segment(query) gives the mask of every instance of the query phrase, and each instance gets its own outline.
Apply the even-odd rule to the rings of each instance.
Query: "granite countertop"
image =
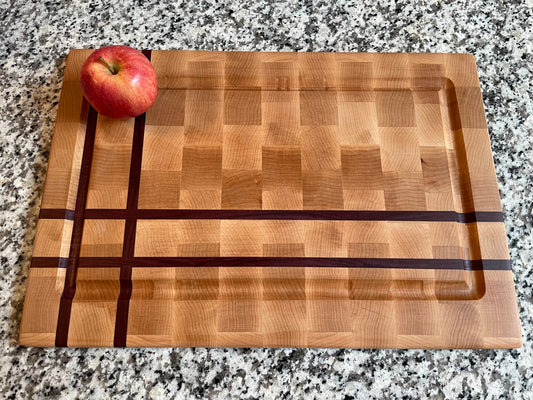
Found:
[[[368,399],[402,398],[533,399],[533,298],[532,294],[533,230],[533,1],[478,1],[464,2],[424,1],[415,2],[374,1],[260,1],[252,2],[205,0],[161,4],[129,0],[103,5],[95,1],[31,2],[13,0],[0,3],[0,85],[3,93],[0,102],[0,237],[1,241],[0,316],[0,388],[3,398],[96,398],[100,399],[227,398]],[[272,349],[47,349],[18,347],[17,339],[41,194],[66,57],[70,48],[88,48],[121,43],[139,48],[172,49],[301,51],[466,52],[476,56],[501,195],[525,343],[521,349],[472,351]]]

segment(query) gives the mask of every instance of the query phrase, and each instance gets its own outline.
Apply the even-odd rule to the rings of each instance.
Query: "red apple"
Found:
[[[154,69],[149,60],[139,51],[130,47],[121,45],[103,47],[93,52],[84,63],[81,70],[81,87],[85,97],[98,113],[113,118],[122,118],[135,117],[143,113],[151,107],[155,100],[157,93],[157,81]]]

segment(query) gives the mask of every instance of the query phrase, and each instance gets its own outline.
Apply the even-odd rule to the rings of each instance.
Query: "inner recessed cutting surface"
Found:
[[[346,287],[351,298],[369,297],[367,288],[372,287],[372,298],[445,298],[477,296],[483,291],[482,275],[465,271],[460,261],[476,254],[476,234],[458,222],[453,213],[468,212],[468,186],[461,181],[460,165],[464,165],[461,132],[453,129],[453,86],[443,78],[442,88],[420,89],[326,90],[162,89],[155,106],[147,112],[144,134],[138,207],[134,256],[144,260],[143,268],[158,265],[157,258],[197,257],[200,262],[209,257],[209,266],[231,268],[226,262],[217,265],[217,258],[233,257],[237,267],[271,269],[266,280],[270,285],[287,284],[287,272],[301,280],[292,296],[298,298],[301,287],[307,282],[307,296],[323,295],[324,289],[312,289],[315,272],[300,262],[290,268],[278,266],[279,258],[303,258],[324,259],[323,268],[335,265],[326,259],[366,259],[368,268],[337,269],[336,273],[318,274],[319,287],[332,285],[326,297],[336,297],[336,284]],[[115,122],[99,116],[87,203],[90,210],[80,256],[107,257],[120,256],[123,227],[119,220],[126,203],[133,131],[133,121]],[[179,276],[170,280],[171,294],[184,288]],[[390,269],[383,265],[376,269],[374,259],[390,259]],[[196,217],[193,212],[180,219],[179,210],[199,210]],[[324,211],[323,216],[307,217],[305,212]],[[106,220],[98,220],[98,209],[105,209]],[[387,221],[387,212],[401,216]],[[245,210],[258,214],[241,218]],[[292,214],[276,217],[277,210]],[[118,220],[111,220],[116,208]],[[421,260],[433,260],[429,266]],[[366,219],[357,212],[367,212]]]

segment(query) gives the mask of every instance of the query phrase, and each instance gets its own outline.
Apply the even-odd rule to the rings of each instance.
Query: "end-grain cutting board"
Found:
[[[42,346],[218,346],[464,348],[520,347],[520,326],[498,191],[474,58],[463,54],[360,54],[146,51],[158,75],[159,93],[155,105],[144,115],[130,120],[112,120],[99,115],[84,102],[79,83],[79,70],[91,50],[74,50],[69,54],[50,157],[21,327],[20,344]]]

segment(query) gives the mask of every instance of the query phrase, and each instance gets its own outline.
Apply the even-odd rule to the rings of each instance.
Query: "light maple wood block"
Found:
[[[34,243],[34,248],[33,253],[34,257],[68,257],[70,246],[72,230],[72,221],[57,219],[59,220],[43,219],[39,219],[37,226],[37,234]]]
[[[93,165],[89,182],[89,193],[87,199],[87,208],[126,208],[131,151],[133,131],[133,119],[116,121],[99,115],[96,130],[95,146],[93,158]]]

